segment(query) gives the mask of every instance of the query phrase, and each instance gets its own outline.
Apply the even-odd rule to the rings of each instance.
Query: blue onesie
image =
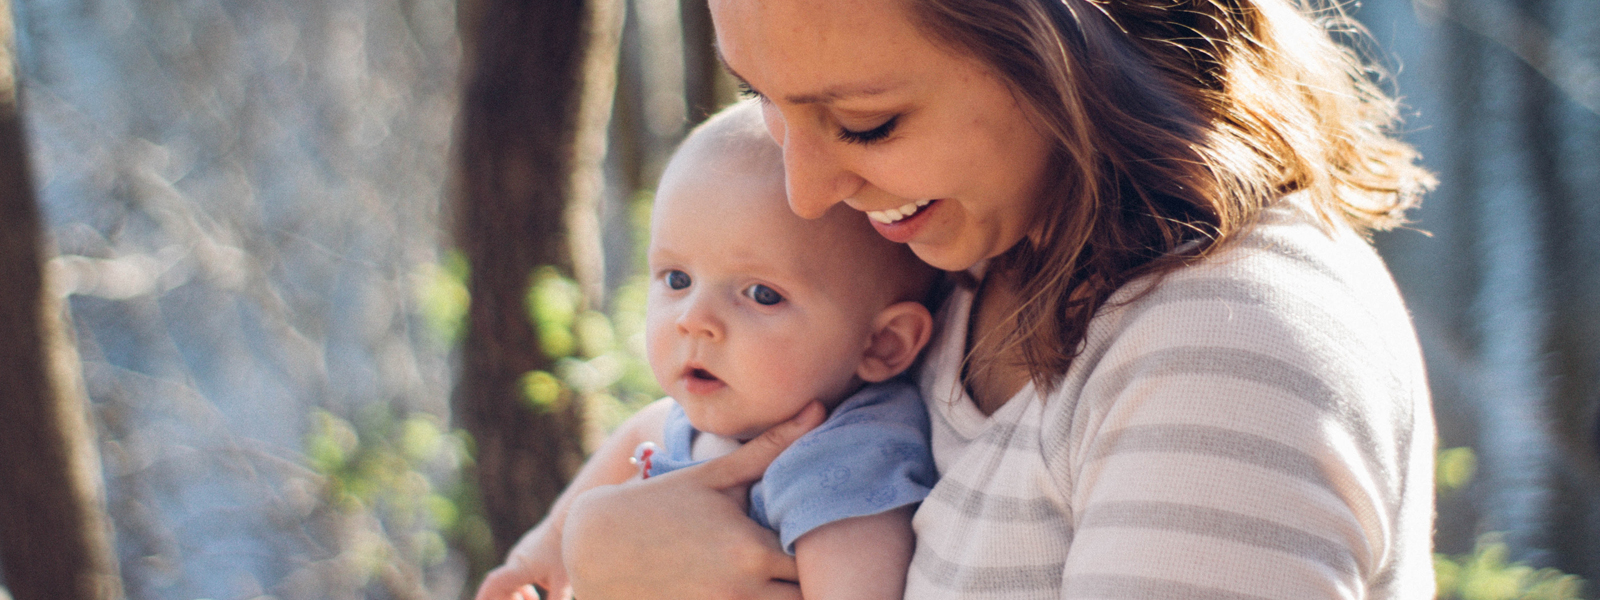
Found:
[[[750,517],[777,533],[786,552],[794,554],[794,541],[817,526],[848,518],[875,514],[922,501],[938,478],[929,446],[929,418],[916,386],[902,377],[867,386],[838,405],[825,422],[796,441],[775,460],[751,490]],[[692,443],[697,433],[681,407],[674,404],[665,425],[665,447],[651,462],[652,477],[701,462],[690,459]]]

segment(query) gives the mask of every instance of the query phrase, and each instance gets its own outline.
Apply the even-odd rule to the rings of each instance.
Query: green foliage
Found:
[[[470,302],[470,295],[467,285],[470,269],[465,255],[459,251],[454,250],[447,252],[441,264],[425,263],[418,266],[412,277],[413,296],[417,304],[419,315],[434,338],[447,346],[453,346],[459,342],[465,329],[465,321]]]
[[[612,293],[609,312],[583,309],[580,286],[551,267],[542,267],[533,273],[525,301],[530,320],[538,330],[542,352],[556,362],[550,372],[536,371],[523,375],[522,390],[529,406],[537,410],[548,410],[559,403],[574,400],[583,402],[590,425],[598,431],[611,431],[644,405],[663,395],[648,365],[645,344],[645,314],[649,276],[640,272]],[[636,251],[633,264],[645,265],[652,195],[648,190],[637,193],[629,210]]]
[[[538,413],[546,413],[553,409],[561,399],[563,388],[563,384],[548,372],[535,370],[524,374],[520,380],[520,389],[527,406]]]
[[[1517,563],[1508,562],[1509,549],[1498,534],[1489,534],[1480,538],[1473,553],[1455,557],[1435,555],[1435,570],[1440,600],[1579,600],[1583,581],[1577,577],[1549,568],[1537,569]]]
[[[525,297],[525,307],[537,333],[541,349],[548,358],[556,359],[572,355],[578,350],[573,328],[582,300],[581,291],[575,282],[563,276],[554,267],[547,266],[538,268],[531,278]]]
[[[589,313],[594,319],[592,332],[579,334],[589,352],[588,358],[571,357],[557,362],[556,375],[584,400],[591,424],[603,431],[610,431],[643,406],[660,397],[662,393],[648,365],[644,334],[645,329],[644,318],[648,280],[642,275],[619,288],[613,295],[611,314]]]
[[[392,561],[409,560],[424,566],[436,565],[447,556],[446,535],[456,535],[463,523],[460,490],[439,490],[434,482],[452,477],[466,460],[468,444],[462,435],[447,432],[436,417],[422,412],[395,416],[385,407],[373,406],[352,422],[325,410],[313,410],[310,429],[304,441],[310,467],[323,476],[322,503],[346,515],[370,515],[380,522],[390,542],[374,538],[349,550],[373,573]]]
[[[1459,447],[1440,450],[1437,455],[1436,464],[1436,486],[1438,493],[1444,494],[1452,493],[1466,486],[1475,475],[1477,463],[1474,451],[1469,447]]]
[[[542,413],[573,399],[583,402],[592,423],[603,431],[611,430],[639,408],[661,395],[646,360],[644,337],[644,315],[647,281],[641,276],[621,287],[614,293],[611,313],[582,309],[579,288],[575,282],[547,266],[538,270],[532,278],[527,295],[528,315],[538,329],[543,352],[555,361],[551,372],[533,371],[522,376],[521,389],[528,406]]]
[[[1491,533],[1480,537],[1472,553],[1458,556],[1435,554],[1434,564],[1439,600],[1580,600],[1583,581],[1577,577],[1550,568],[1538,569],[1518,563],[1509,562],[1509,549],[1499,533]],[[1474,476],[1477,462],[1473,449],[1466,447],[1439,450],[1436,465],[1436,488],[1441,495],[1451,494],[1466,487]]]

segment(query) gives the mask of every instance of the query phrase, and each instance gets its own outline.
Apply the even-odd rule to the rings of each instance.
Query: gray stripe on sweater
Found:
[[[1178,453],[1220,457],[1264,468],[1335,491],[1315,457],[1295,447],[1256,435],[1219,427],[1199,425],[1152,425],[1129,427],[1105,434],[1112,442],[1098,446],[1089,461],[1098,461],[1117,454],[1146,452],[1153,453]]]
[[[1354,437],[1365,462],[1386,481],[1395,481],[1393,468],[1380,462],[1375,455],[1380,447],[1374,440],[1373,433],[1362,408],[1355,405],[1358,400],[1329,387],[1325,382],[1305,370],[1266,354],[1236,348],[1191,346],[1159,350],[1142,355],[1107,374],[1108,389],[1125,390],[1131,381],[1140,378],[1191,375],[1241,379],[1276,388],[1329,414]]]
[[[1047,527],[1058,527],[1063,530],[1057,533],[1064,540],[1070,540],[1072,535],[1070,526],[1059,509],[1046,497],[1018,498],[984,493],[969,487],[963,482],[952,479],[942,479],[933,489],[925,502],[936,502],[950,507],[967,519],[980,519],[996,523],[1017,523],[1021,522],[1040,523]]]
[[[1092,506],[1080,525],[1080,531],[1102,528],[1151,529],[1189,533],[1277,551],[1323,564],[1336,572],[1362,576],[1356,559],[1349,550],[1339,544],[1306,531],[1264,519],[1224,510],[1176,503],[1129,501],[1103,503]]]
[[[1087,575],[1072,578],[1065,586],[1066,596],[1101,598],[1107,600],[1268,600],[1262,597],[1165,579],[1120,575]]]
[[[1043,564],[996,567],[983,567],[962,565],[939,556],[936,550],[919,542],[915,552],[912,566],[926,581],[946,590],[955,590],[961,594],[989,594],[1037,591],[1053,591],[1061,588],[1064,562],[1052,562]]]

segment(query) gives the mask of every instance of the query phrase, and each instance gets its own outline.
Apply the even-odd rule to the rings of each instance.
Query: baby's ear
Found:
[[[926,307],[917,302],[906,301],[893,304],[881,311],[874,319],[872,335],[856,374],[863,380],[869,382],[881,382],[897,375],[909,368],[930,338],[933,325],[932,316]]]

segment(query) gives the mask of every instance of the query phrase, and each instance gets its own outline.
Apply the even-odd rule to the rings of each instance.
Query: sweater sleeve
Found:
[[[1070,498],[1073,538],[1062,572],[1062,598],[1345,598],[1432,597],[1428,552],[1431,512],[1431,417],[1413,333],[1382,266],[1362,243],[1347,258],[1334,250],[1299,256],[1279,251],[1241,253],[1245,258],[1185,272],[1107,316],[1086,345],[1092,351],[1078,360],[1094,362],[1080,381],[1067,382],[1078,402],[1054,402],[1042,433],[1043,458]],[[1379,281],[1347,274],[1376,265]],[[1334,260],[1368,261],[1366,265],[1333,264]]]

